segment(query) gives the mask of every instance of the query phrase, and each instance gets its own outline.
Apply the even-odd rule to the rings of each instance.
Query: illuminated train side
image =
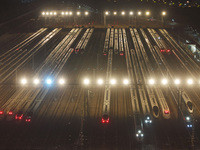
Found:
[[[88,34],[90,29],[88,28],[85,32],[81,39],[77,45],[75,49],[75,54],[77,54],[81,51],[81,47],[85,40],[87,35]]]
[[[110,119],[109,117],[110,113],[110,85],[105,85],[104,101],[103,106],[103,115],[101,121],[102,119],[102,123],[108,124]],[[110,49],[109,51],[108,58],[107,66],[106,77],[106,82],[108,83],[110,79],[112,72],[112,60],[113,50]]]
[[[185,91],[182,91],[182,98],[184,101],[186,107],[189,113],[193,113],[193,108],[191,99],[189,97]]]
[[[122,31],[123,30],[119,29],[119,52],[120,56],[123,56],[124,54],[124,47],[123,40]]]
[[[109,48],[109,40],[110,32],[110,28],[108,28],[106,34],[104,45],[103,51],[103,55],[105,55],[106,56],[108,52]]]
[[[118,36],[118,29],[115,29],[114,38],[114,53],[117,54],[118,54],[118,48],[119,50],[118,46],[119,48],[118,39],[119,39]]]

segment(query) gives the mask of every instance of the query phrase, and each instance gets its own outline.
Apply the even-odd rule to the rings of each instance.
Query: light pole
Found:
[[[80,11],[77,11],[76,13],[76,17],[74,14],[74,23],[77,24],[78,24],[78,20],[77,22],[78,19],[76,18],[80,17],[81,14]]]
[[[133,24],[132,23],[133,12],[131,10],[129,13],[129,25]]]
[[[106,27],[106,16],[110,15],[109,14],[109,12],[107,10],[104,14],[104,27]]]
[[[164,17],[166,14],[166,12],[164,10],[161,15],[161,20],[164,28]]]
[[[86,25],[88,24],[88,20],[90,20],[88,18],[89,12],[87,11],[84,12],[85,17]]]
[[[142,15],[142,12],[140,11],[139,10],[136,16],[135,14],[135,27],[137,27],[137,15],[140,16]]]

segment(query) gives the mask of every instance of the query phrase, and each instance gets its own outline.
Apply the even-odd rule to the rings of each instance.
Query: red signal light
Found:
[[[105,56],[108,54],[104,53],[104,57]]]
[[[32,120],[30,119],[26,119],[26,122],[30,122]]]
[[[8,115],[13,115],[13,113],[14,112],[10,111],[9,110]]]
[[[0,115],[1,115],[5,112],[2,111],[0,111]]]
[[[123,56],[125,54],[121,53],[120,52],[120,56]]]
[[[160,52],[164,52],[166,50],[162,49],[161,48]]]
[[[102,123],[109,123],[109,118],[106,120],[105,121],[102,117]]]
[[[168,53],[171,51],[169,49],[165,51]]]
[[[164,112],[165,114],[169,114],[169,110],[165,110]]]

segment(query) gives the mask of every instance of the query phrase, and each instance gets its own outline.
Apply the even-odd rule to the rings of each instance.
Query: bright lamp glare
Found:
[[[46,15],[49,15],[49,12],[46,12]]]
[[[101,85],[103,84],[103,80],[102,79],[98,79],[97,82],[100,86]]]
[[[141,15],[142,14],[140,10],[138,13],[138,15]]]
[[[187,116],[186,119],[188,122],[190,119],[190,117]]]
[[[162,79],[161,83],[164,85],[166,85],[168,82],[168,80],[166,79]]]
[[[62,12],[61,11],[61,15],[64,15],[66,13]]]
[[[65,84],[65,80],[62,78],[60,79],[58,80],[60,81],[58,81],[60,85],[61,85]]]
[[[77,15],[80,15],[80,12],[77,12]]]
[[[27,84],[27,80],[28,79],[24,78],[22,79],[21,80],[21,84],[23,85]]]
[[[117,12],[112,13],[115,15],[117,15]]]
[[[46,82],[49,86],[50,85],[52,84],[52,79],[48,78],[47,77]]]
[[[39,83],[39,79],[34,79],[33,83],[36,85],[40,84]]]
[[[51,13],[50,11],[50,15],[53,15],[52,11]]]
[[[128,14],[133,15],[133,12],[132,11]]]
[[[151,14],[150,13],[148,10],[146,13],[147,16]]]
[[[110,84],[114,85],[115,83],[116,85],[116,80],[115,79],[111,79],[110,82]]]
[[[45,15],[45,12],[42,12],[42,15]]]
[[[180,84],[180,79],[175,79],[174,83],[177,85]]]
[[[68,15],[70,13],[66,12],[65,11],[65,15]]]
[[[90,81],[89,79],[84,79],[84,84],[87,85],[91,82]]]
[[[163,10],[162,15],[165,16],[166,14],[165,10],[164,12]]]
[[[54,15],[57,15],[57,12],[54,12]]]
[[[86,15],[90,14],[86,11],[85,14]]]
[[[105,15],[108,15],[110,13],[107,11],[106,10]]]
[[[121,14],[124,15],[125,15],[125,12],[123,10]]]
[[[193,84],[193,80],[192,79],[188,79],[187,82],[189,85]]]
[[[149,82],[149,84],[153,85],[154,83],[155,85],[155,80],[154,79],[150,79]]]
[[[72,12],[69,12],[69,15],[72,15]]]
[[[129,83],[128,79],[124,79],[123,82],[124,85],[130,84]]]

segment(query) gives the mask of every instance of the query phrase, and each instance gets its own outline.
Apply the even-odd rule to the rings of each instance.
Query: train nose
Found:
[[[153,109],[153,114],[156,116],[154,117],[158,117],[159,113],[158,107],[156,106],[154,106]]]

